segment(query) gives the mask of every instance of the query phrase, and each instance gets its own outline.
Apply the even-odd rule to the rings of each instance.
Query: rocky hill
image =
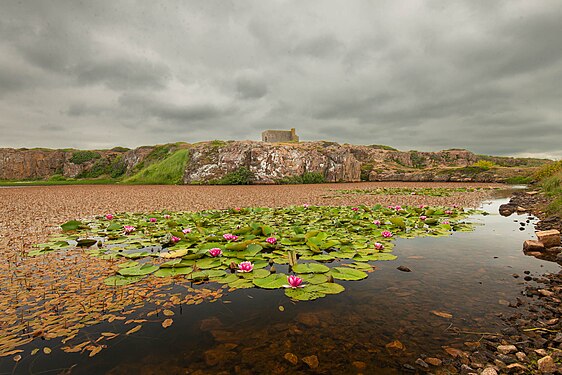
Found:
[[[88,150],[12,149],[8,148],[0,149],[0,180],[56,180],[105,178],[112,182],[147,183],[179,183],[189,184],[228,183],[230,177],[243,171],[253,183],[268,184],[299,181],[302,176],[315,176],[315,181],[336,182],[371,181],[467,181],[502,182],[514,177],[530,175],[535,167],[545,164],[549,160],[496,157],[478,155],[466,150],[453,149],[435,152],[400,151],[384,146],[369,146],[342,144],[331,142],[269,143],[250,141],[213,141],[193,144],[181,143],[153,146],[145,146],[134,149],[116,148],[109,150]]]

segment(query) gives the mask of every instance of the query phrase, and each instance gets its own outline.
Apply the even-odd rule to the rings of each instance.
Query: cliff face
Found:
[[[188,184],[193,183],[205,182],[222,177],[228,173],[236,171],[239,167],[246,167],[254,174],[256,183],[266,184],[273,183],[283,178],[293,176],[299,176],[306,172],[321,173],[328,182],[349,181],[360,181],[361,164],[347,148],[341,146],[324,148],[315,143],[291,144],[274,144],[246,141],[228,143],[222,146],[214,146],[207,144],[197,145],[191,149],[190,159],[184,175],[184,183]]]
[[[114,178],[130,175],[165,157],[178,147],[189,149],[189,158],[183,174],[183,184],[206,183],[220,178],[243,167],[251,171],[255,178],[255,183],[264,184],[275,183],[284,178],[303,175],[306,171],[321,174],[327,182],[384,181],[502,181],[511,176],[528,172],[525,168],[503,168],[499,173],[496,169],[487,171],[472,167],[475,162],[484,158],[466,150],[449,150],[433,152],[401,151],[374,146],[342,145],[332,142],[272,143],[248,141],[213,141],[190,145],[180,144],[157,146],[146,146],[131,150],[121,149],[94,151],[29,149],[0,149],[0,180],[30,180],[47,179],[55,175],[71,178],[110,176]],[[515,165],[526,165],[527,161],[523,159],[502,158],[503,162]]]

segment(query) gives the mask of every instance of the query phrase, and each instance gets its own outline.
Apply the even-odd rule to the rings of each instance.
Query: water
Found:
[[[522,275],[526,269],[533,275],[559,271],[559,265],[524,256],[521,242],[533,237],[533,220],[521,230],[518,221],[526,221],[527,215],[515,215],[505,218],[497,214],[499,205],[507,202],[506,197],[483,203],[483,209],[491,214],[474,216],[471,220],[480,224],[473,233],[458,233],[446,238],[397,239],[394,253],[399,258],[395,261],[377,263],[378,269],[363,281],[342,283],[347,288],[344,293],[310,302],[293,303],[285,297],[283,291],[267,291],[256,289],[239,290],[227,295],[219,302],[175,308],[174,324],[166,330],[161,327],[162,316],[143,324],[143,329],[132,336],[122,335],[109,342],[109,346],[92,359],[85,354],[67,354],[55,349],[49,356],[41,354],[23,360],[15,369],[11,358],[4,358],[0,364],[3,373],[55,374],[74,365],[71,374],[276,374],[309,373],[308,366],[301,361],[303,357],[315,355],[319,361],[318,372],[337,374],[377,373],[384,374],[399,374],[403,363],[411,364],[421,355],[444,355],[443,345],[467,350],[463,342],[477,341],[481,334],[498,332],[505,326],[500,315],[515,311],[506,305],[519,296],[525,284],[522,278],[514,278],[513,274]],[[135,326],[105,323],[85,330],[94,339],[103,331],[124,332]],[[389,350],[384,346],[397,339],[406,347],[401,351]],[[284,358],[287,352],[298,356],[299,364],[293,365]],[[452,314],[451,320],[435,315],[432,311]],[[409,274],[396,269],[401,264],[413,270]]]

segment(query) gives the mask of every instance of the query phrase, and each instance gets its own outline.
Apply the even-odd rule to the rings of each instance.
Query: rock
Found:
[[[320,320],[317,314],[313,313],[299,313],[296,318],[297,322],[302,324],[308,327],[315,327],[320,325]]]
[[[432,357],[430,357],[425,359],[425,362],[433,366],[440,366],[442,365],[442,361],[440,359]]]
[[[548,248],[556,246],[560,246],[560,233],[558,230],[552,229],[553,230],[549,230],[536,232],[536,235],[538,239],[543,245],[544,247]]]
[[[284,357],[287,361],[293,365],[297,365],[298,363],[298,357],[294,354],[289,352],[285,354]]]
[[[539,289],[538,292],[541,295],[545,297],[552,297],[556,294],[554,292],[544,289]]]
[[[535,349],[534,352],[538,355],[542,357],[546,356],[547,354],[546,350],[545,350],[541,348],[542,349]]]
[[[397,267],[397,269],[403,272],[411,272],[411,269],[407,268],[409,267],[404,266],[400,265],[402,266]]]
[[[311,369],[315,369],[318,368],[319,364],[319,361],[317,356],[315,355],[310,355],[312,356],[307,356],[302,358],[302,361],[306,363]]]
[[[556,259],[557,262],[562,262],[562,253],[558,253],[560,254],[557,254]]]
[[[522,373],[527,371],[527,367],[519,363],[511,363],[513,364],[509,364],[506,368],[507,368],[508,372],[513,373]]]
[[[205,351],[203,355],[205,362],[207,366],[215,366],[221,363],[225,363],[235,358],[236,354],[235,352],[219,349],[212,349]]]
[[[364,362],[360,361],[355,361],[351,363],[353,364],[352,365],[359,370],[364,370],[367,366],[368,365]]]
[[[216,317],[210,317],[212,318],[203,319],[200,324],[200,330],[205,332],[220,329],[222,326],[222,322]]]
[[[562,252],[562,247],[560,246],[554,246],[546,249],[548,253],[553,254],[553,255],[556,254],[558,255],[559,254]]]
[[[462,364],[460,371],[460,374],[463,375],[467,375],[474,374],[477,372],[466,364]]]
[[[538,369],[541,373],[554,373],[557,369],[557,367],[552,357],[550,356],[546,356],[540,359],[539,359],[537,363]]]
[[[497,347],[497,351],[502,354],[508,354],[517,352],[517,348],[513,345],[500,345]]]
[[[526,252],[541,252],[545,250],[545,247],[542,242],[535,240],[525,240],[523,246],[523,250]]]
[[[517,206],[512,204],[511,204],[507,203],[509,204],[504,204],[499,207],[499,211],[500,215],[505,216],[509,216],[515,212],[516,212]]]
[[[537,191],[530,191],[525,193],[530,196],[533,196],[540,193]]]
[[[519,362],[527,362],[528,360],[528,359],[527,355],[523,352],[518,352],[514,355],[516,355],[516,357]]]
[[[387,344],[386,345],[387,350],[392,351],[400,351],[405,350],[405,346],[399,341],[397,340],[395,340]]]
[[[415,364],[423,368],[429,368],[429,366],[425,361],[420,358],[418,358],[415,362]]]
[[[487,367],[482,371],[481,375],[498,375],[497,371],[492,367]]]

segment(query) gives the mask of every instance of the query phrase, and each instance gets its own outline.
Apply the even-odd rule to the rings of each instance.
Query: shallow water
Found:
[[[281,290],[275,291],[253,289],[239,290],[227,295],[219,302],[175,308],[174,324],[166,330],[160,326],[161,316],[152,323],[145,323],[142,330],[130,336],[121,336],[109,342],[109,346],[93,358],[78,354],[67,354],[55,349],[49,356],[41,354],[23,359],[15,369],[10,357],[0,361],[2,373],[54,374],[74,365],[71,374],[175,374],[196,373],[203,374],[308,373],[308,366],[301,361],[303,357],[316,355],[320,363],[316,372],[338,374],[374,373],[399,374],[404,363],[411,364],[421,355],[444,355],[443,346],[447,345],[462,349],[465,341],[478,341],[479,334],[461,332],[497,332],[505,326],[499,315],[514,311],[505,304],[519,296],[525,282],[512,276],[527,270],[533,275],[558,271],[559,265],[524,256],[521,242],[533,236],[533,221],[520,231],[518,221],[526,221],[527,215],[516,215],[506,218],[497,213],[500,204],[507,202],[507,197],[484,203],[483,208],[491,214],[474,216],[471,220],[480,224],[473,233],[454,233],[451,237],[398,239],[393,253],[399,257],[396,261],[377,262],[378,269],[364,281],[342,282],[346,289],[344,293],[309,302],[292,303]],[[105,324],[86,329],[95,339],[103,331],[125,332],[135,325]],[[386,350],[385,345],[397,339],[405,346],[405,350],[396,352]],[[299,364],[295,366],[283,358],[288,351],[299,357]],[[450,320],[436,315],[430,311],[445,312],[454,315]],[[407,274],[396,269],[401,264],[413,271]]]

